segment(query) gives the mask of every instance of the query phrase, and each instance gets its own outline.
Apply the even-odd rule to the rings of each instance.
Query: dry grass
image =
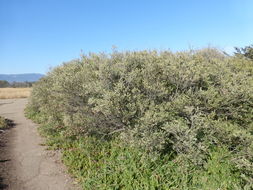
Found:
[[[19,98],[26,98],[30,96],[31,90],[33,88],[0,88],[0,99],[4,99]]]

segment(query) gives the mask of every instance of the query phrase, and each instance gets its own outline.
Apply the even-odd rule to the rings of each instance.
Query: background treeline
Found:
[[[248,49],[237,49],[235,56],[229,56],[216,49],[208,48],[200,50],[173,53],[169,51],[154,51],[114,52],[110,54],[95,54],[83,55],[80,59],[69,62],[57,67],[35,84],[26,110],[29,117],[42,124],[41,132],[48,137],[48,144],[63,150],[63,160],[69,166],[69,170],[76,176],[85,189],[253,189],[253,62]]]
[[[31,86],[35,83],[33,82],[13,82],[9,83],[8,81],[4,80],[0,80],[0,88],[21,88],[30,87],[28,88],[33,87]]]

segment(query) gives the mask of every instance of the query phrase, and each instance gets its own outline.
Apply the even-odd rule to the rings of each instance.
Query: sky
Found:
[[[242,47],[253,44],[253,0],[0,0],[0,74],[40,73],[45,74],[52,68],[63,63],[80,57],[80,53],[99,52],[111,53],[113,45],[117,47],[119,51],[151,49],[178,51],[192,49],[197,49],[210,46],[232,53],[234,47]]]

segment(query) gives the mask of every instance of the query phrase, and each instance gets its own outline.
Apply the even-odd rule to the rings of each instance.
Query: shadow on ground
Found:
[[[7,185],[3,183],[3,179],[4,178],[0,177],[0,190],[3,190],[8,188],[8,185]]]
[[[6,148],[6,144],[8,140],[8,138],[11,134],[11,131],[8,131],[16,126],[15,125],[13,121],[8,119],[6,119],[7,125],[8,126],[3,129],[1,129],[0,134],[0,190],[8,189],[8,186],[5,181],[7,181],[4,175],[5,175],[6,171],[5,165],[9,162],[12,160],[8,158],[8,148]]]
[[[8,103],[0,103],[0,107],[2,105],[8,104],[12,104],[14,102],[10,102]]]

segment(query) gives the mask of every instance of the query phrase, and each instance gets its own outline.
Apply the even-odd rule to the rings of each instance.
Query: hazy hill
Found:
[[[35,73],[28,73],[26,74],[0,74],[0,80],[5,80],[9,82],[9,83],[14,82],[34,82],[38,80],[45,75],[41,74]]]

